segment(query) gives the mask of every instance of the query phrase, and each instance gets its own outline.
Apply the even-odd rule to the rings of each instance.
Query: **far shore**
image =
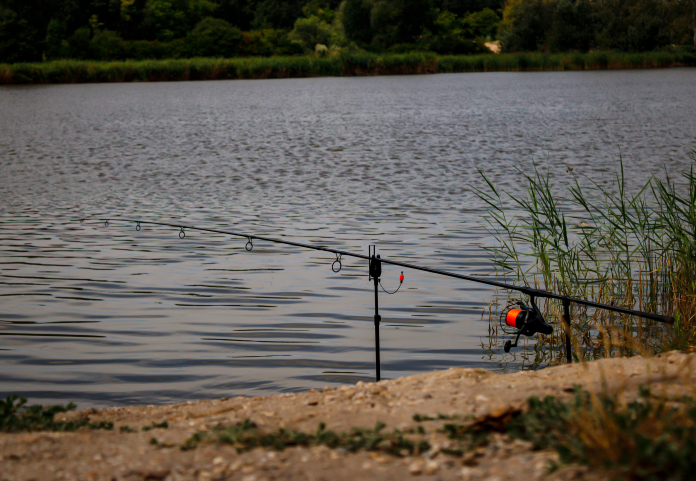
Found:
[[[529,53],[441,56],[431,53],[387,54],[347,53],[326,57],[305,56],[301,57],[203,58],[155,60],[94,61],[62,60],[36,63],[0,64],[0,85],[132,82],[247,79],[392,75],[409,75],[443,73],[548,71],[662,68],[696,66],[696,53],[676,49],[674,50],[637,53],[602,52],[555,54]]]

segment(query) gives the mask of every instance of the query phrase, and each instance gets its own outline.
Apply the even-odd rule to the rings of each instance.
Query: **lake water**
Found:
[[[179,240],[177,229],[146,226],[140,231],[115,219],[124,217],[234,230],[366,253],[370,243],[384,256],[461,273],[489,276],[493,268],[480,246],[490,241],[483,220],[485,209],[471,188],[482,185],[479,168],[511,191],[518,190],[519,172],[536,162],[562,179],[567,169],[601,182],[611,179],[618,156],[623,154],[631,184],[644,182],[649,171],[676,171],[689,166],[688,151],[696,142],[696,69],[638,71],[451,74],[423,76],[7,87],[0,90],[0,396],[20,392],[34,402],[76,402],[81,406],[153,404],[205,398],[273,394],[374,379],[373,293],[364,261],[345,258],[341,273],[332,273],[330,254],[259,242],[247,253],[244,239],[194,232]],[[407,270],[405,284],[395,296],[380,295],[383,378],[390,378],[459,365],[503,371],[534,367],[532,344],[505,355],[502,338],[489,339],[487,308],[495,292],[483,285]],[[383,285],[395,289],[400,269],[384,266]],[[82,216],[114,218],[108,229],[98,222],[75,222]]]

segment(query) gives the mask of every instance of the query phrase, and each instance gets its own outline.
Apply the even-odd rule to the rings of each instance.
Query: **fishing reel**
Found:
[[[532,336],[538,332],[549,336],[553,331],[553,327],[545,321],[541,312],[535,302],[534,297],[530,297],[530,301],[531,307],[526,305],[521,301],[517,303],[520,308],[512,308],[505,313],[501,313],[500,323],[505,333],[516,334],[514,343],[508,339],[504,345],[504,350],[507,354],[513,347],[517,347],[520,335],[528,336]],[[508,331],[502,323],[503,315],[506,325],[514,329],[514,331]]]

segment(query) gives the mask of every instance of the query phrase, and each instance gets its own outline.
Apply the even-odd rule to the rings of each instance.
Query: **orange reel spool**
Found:
[[[510,327],[517,328],[522,327],[517,325],[518,321],[521,321],[523,318],[524,311],[517,309],[511,309],[506,315],[506,322]]]

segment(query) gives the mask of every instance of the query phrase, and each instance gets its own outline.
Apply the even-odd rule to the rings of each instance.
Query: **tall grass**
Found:
[[[605,310],[573,305],[571,311],[575,358],[583,359],[658,352],[669,349],[693,350],[696,345],[696,175],[693,169],[664,179],[652,175],[638,190],[630,191],[626,181],[623,162],[619,161],[612,185],[606,186],[569,174],[569,180],[557,190],[550,175],[535,168],[531,173],[520,171],[523,187],[513,195],[502,191],[482,173],[488,184],[488,190],[477,190],[478,194],[489,206],[489,228],[497,244],[487,248],[492,254],[497,268],[507,277],[530,286],[607,304],[675,316],[675,326],[670,326]],[[537,353],[548,346],[552,361],[565,358],[562,332],[558,327],[552,336],[538,339]],[[550,318],[560,319],[561,305],[548,300],[545,309]],[[696,150],[691,151],[692,162],[696,162]]]
[[[0,64],[0,84],[29,84],[196,80],[247,79],[329,76],[416,74],[458,72],[570,70],[637,68],[646,68],[696,65],[696,54],[676,50],[633,54],[598,52],[583,54],[546,54],[534,53],[464,56],[438,56],[432,53],[422,52],[403,54],[340,53],[326,58],[312,57],[257,57],[224,59],[209,58],[130,61],[86,61],[64,60],[39,63]]]

